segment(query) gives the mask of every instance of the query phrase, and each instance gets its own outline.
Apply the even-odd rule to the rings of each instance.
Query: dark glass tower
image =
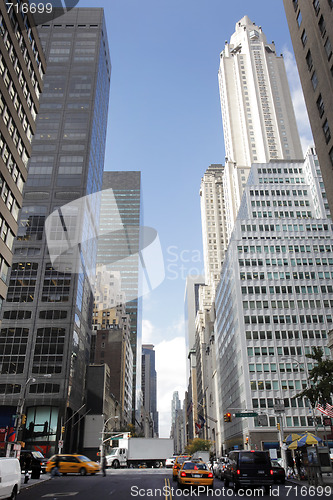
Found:
[[[130,339],[133,352],[133,409],[140,410],[141,402],[139,401],[141,392],[141,311],[140,288],[140,231],[142,214],[141,203],[141,173],[133,171],[109,171],[103,173],[103,186],[98,248],[97,265],[106,266],[106,269],[120,274],[121,292],[125,295],[126,305],[126,312],[130,317]],[[135,414],[133,410],[133,423],[135,424]]]
[[[18,236],[14,246],[14,259],[10,279],[7,300],[4,304],[0,340],[1,349],[0,362],[1,411],[12,416],[20,407],[27,415],[24,440],[29,447],[38,445],[47,455],[55,451],[57,441],[62,436],[65,452],[79,449],[85,401],[85,384],[90,348],[93,298],[87,267],[93,268],[96,259],[97,247],[96,239],[99,216],[99,205],[91,203],[82,223],[78,209],[73,208],[71,214],[51,226],[49,238],[53,243],[75,228],[78,241],[91,241],[90,245],[78,245],[79,267],[75,269],[69,252],[62,260],[60,268],[50,260],[44,227],[47,216],[66,204],[101,190],[104,161],[111,65],[103,9],[74,9],[38,28],[47,63],[47,68],[30,163],[28,180],[25,187],[23,207],[20,215]]]

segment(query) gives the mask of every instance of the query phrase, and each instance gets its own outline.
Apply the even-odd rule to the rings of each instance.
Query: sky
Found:
[[[143,298],[143,342],[155,344],[158,387],[158,402],[160,437],[169,437],[172,393],[177,389],[182,400],[187,386],[184,329],[184,300],[185,282],[187,274],[203,274],[203,266],[199,191],[201,178],[210,164],[224,162],[225,155],[217,76],[220,54],[235,29],[235,24],[245,15],[262,28],[269,42],[274,40],[278,55],[283,52],[302,142],[304,150],[312,141],[307,116],[301,92],[282,0],[234,0],[230,2],[221,0],[79,0],[77,7],[104,7],[112,66],[105,170],[140,170],[142,174],[143,225],[152,227],[158,231],[164,258],[165,276],[163,283]]]

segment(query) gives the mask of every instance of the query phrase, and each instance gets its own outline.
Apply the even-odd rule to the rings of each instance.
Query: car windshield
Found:
[[[91,461],[88,457],[84,456],[78,456],[78,459],[83,462],[89,462]]]
[[[188,462],[183,465],[183,471],[184,469],[189,470],[207,470],[207,467],[205,463],[198,463],[192,462]]]
[[[256,452],[247,452],[245,453],[241,453],[240,456],[240,463],[245,464],[254,464],[267,465],[268,463],[268,457],[266,453]]]

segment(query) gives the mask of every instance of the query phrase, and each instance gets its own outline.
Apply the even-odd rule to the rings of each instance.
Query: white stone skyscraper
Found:
[[[303,159],[303,155],[290,93],[283,57],[277,56],[274,43],[269,44],[261,28],[256,25],[245,15],[236,25],[235,32],[231,37],[230,43],[226,42],[220,57],[220,65],[218,73],[226,158],[224,177],[224,192],[228,237],[230,236],[238,211],[242,194],[252,163],[263,163],[278,159],[284,160]]]

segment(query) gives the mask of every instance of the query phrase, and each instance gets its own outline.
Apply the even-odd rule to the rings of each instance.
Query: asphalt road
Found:
[[[329,486],[325,488],[312,489],[307,486],[301,486],[289,483],[274,486],[270,495],[265,495],[263,490],[251,491],[240,491],[236,494],[231,488],[225,488],[223,482],[217,479],[214,480],[214,489],[207,493],[196,490],[190,491],[182,491],[177,488],[177,484],[172,481],[172,471],[163,469],[158,470],[121,469],[123,470],[107,470],[107,476],[103,477],[100,473],[94,476],[85,476],[69,475],[52,479],[35,485],[30,488],[22,490],[18,498],[22,500],[37,500],[41,499],[52,500],[68,499],[73,500],[102,500],[106,499],[123,500],[148,499],[175,500],[179,498],[260,498],[271,499],[275,498],[296,500],[303,499],[318,499],[333,498],[333,488]]]

